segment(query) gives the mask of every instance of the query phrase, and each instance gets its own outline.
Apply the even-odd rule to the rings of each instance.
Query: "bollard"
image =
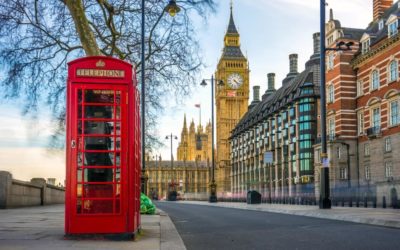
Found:
[[[367,208],[368,206],[368,201],[367,197],[364,197],[364,207]]]
[[[356,207],[359,207],[360,203],[359,205],[360,201],[358,196],[356,199]]]
[[[352,207],[353,205],[352,198],[350,196],[349,203],[349,207]]]
[[[342,204],[341,204],[343,208],[344,206],[344,202],[345,204],[344,199],[343,197],[342,200]]]
[[[385,208],[386,208],[386,198],[387,197],[383,196],[382,207]]]
[[[377,201],[376,196],[373,200],[373,208],[377,208]]]

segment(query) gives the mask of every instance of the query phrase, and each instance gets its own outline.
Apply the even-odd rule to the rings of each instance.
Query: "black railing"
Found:
[[[381,133],[381,128],[378,126],[376,126],[374,127],[369,128],[365,131],[367,132],[367,136],[370,137],[375,137],[380,135]]]

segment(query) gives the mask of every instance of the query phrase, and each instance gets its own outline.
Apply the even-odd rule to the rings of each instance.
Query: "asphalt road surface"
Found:
[[[230,249],[309,249],[320,249],[324,250],[331,249],[359,249],[363,250],[370,249],[400,249],[400,230],[388,228],[353,223],[273,213],[197,205],[184,204],[176,202],[157,202],[156,206],[169,214],[188,250]]]

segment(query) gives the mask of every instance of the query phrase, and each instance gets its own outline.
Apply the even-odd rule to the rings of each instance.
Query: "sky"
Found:
[[[281,86],[280,82],[285,77],[289,70],[289,54],[295,53],[299,54],[299,72],[303,71],[305,63],[313,52],[312,34],[319,31],[319,0],[233,0],[233,12],[235,23],[241,37],[241,49],[248,59],[250,67],[250,88],[255,85],[260,85],[262,94],[266,90],[268,73],[272,72],[276,73],[276,89]],[[65,152],[55,150],[49,151],[46,147],[50,133],[50,115],[44,107],[37,120],[32,120],[28,117],[22,116],[18,103],[6,103],[0,101],[0,112],[1,116],[0,131],[0,170],[10,171],[15,179],[28,180],[35,177],[50,178],[56,178],[58,183],[64,183],[65,175]],[[184,113],[189,123],[193,118],[197,126],[199,119],[199,109],[195,108],[195,104],[201,104],[201,119],[203,126],[211,117],[211,92],[210,85],[204,88],[200,86],[202,78],[210,79],[215,70],[223,48],[223,39],[228,25],[230,8],[230,0],[217,0],[218,5],[215,13],[210,15],[206,22],[195,17],[195,28],[205,65],[198,80],[199,86],[195,88],[192,95],[186,97],[182,103],[165,103],[165,111],[160,119],[158,134],[159,138],[165,143],[165,147],[156,150],[154,154],[161,155],[164,160],[170,160],[170,142],[164,139],[166,135],[173,134],[179,137],[173,141],[173,153],[176,159],[176,150],[182,128]],[[327,18],[329,11],[329,7],[333,9],[335,19],[339,19],[343,27],[365,28],[372,19],[372,0],[327,0]],[[249,97],[251,102],[252,90]]]

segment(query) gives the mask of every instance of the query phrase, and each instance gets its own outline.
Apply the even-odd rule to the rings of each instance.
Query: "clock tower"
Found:
[[[216,99],[217,148],[216,165],[216,176],[217,192],[220,197],[226,195],[227,192],[231,192],[231,174],[230,153],[229,137],[231,136],[231,132],[248,109],[249,91],[249,68],[247,59],[243,54],[240,48],[240,36],[235,25],[231,5],[229,25],[224,38],[224,45],[223,52],[218,64],[216,74],[217,84],[221,79],[223,82],[223,86],[219,86],[215,83]]]

